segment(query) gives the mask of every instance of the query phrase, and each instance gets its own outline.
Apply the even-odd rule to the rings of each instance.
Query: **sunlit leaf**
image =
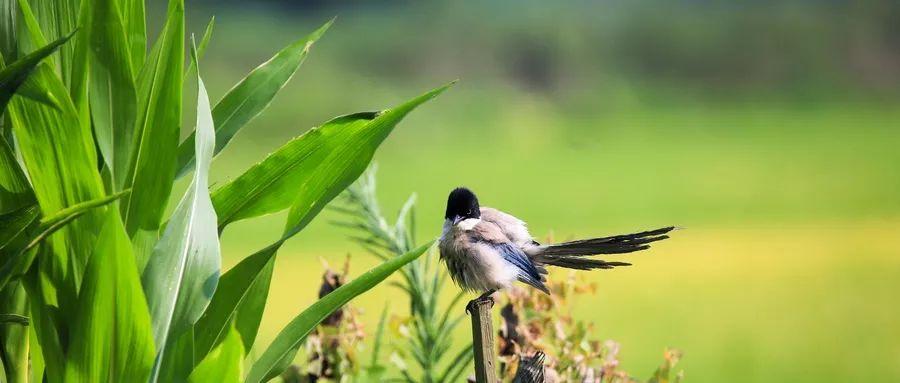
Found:
[[[422,255],[432,244],[427,244],[408,253],[385,262],[348,283],[340,287],[317,301],[292,320],[276,337],[272,343],[260,356],[252,366],[245,380],[248,383],[262,383],[277,376],[290,364],[306,336],[323,320],[335,310],[341,307],[355,297],[367,291],[385,279],[395,271]]]
[[[71,343],[66,354],[66,382],[123,382],[127,381],[144,382],[150,374],[155,352],[149,314],[131,248],[131,244],[117,213],[111,210],[107,215],[107,221],[101,230],[100,237],[88,264],[79,296],[79,311],[72,323]]]
[[[198,160],[195,166],[194,179],[169,221],[163,235],[153,252],[142,278],[153,322],[153,331],[158,353],[154,366],[153,381],[159,377],[167,346],[194,324],[206,308],[216,288],[220,266],[220,255],[215,212],[208,191],[208,176],[215,140],[215,136],[207,93],[198,75],[197,127],[198,137],[195,144]]]
[[[228,223],[275,212],[291,207],[285,231],[299,231],[332,199],[355,180],[365,169],[377,148],[402,118],[415,108],[445,90],[448,85],[429,92],[406,103],[381,113],[358,113],[336,118],[297,137],[240,176],[213,193],[213,201],[220,218],[220,227],[224,228]]]
[[[278,92],[290,79],[302,63],[311,47],[324,33],[333,22],[332,20],[304,38],[297,41],[284,48],[266,62],[255,69],[230,90],[216,105],[213,110],[217,139],[215,153],[219,153],[240,129],[266,108]],[[191,134],[179,147],[178,162],[179,176],[190,170],[194,158],[192,148],[195,134]]]
[[[143,267],[150,248],[155,241],[171,190],[174,176],[177,145],[181,122],[184,49],[184,0],[170,0],[165,25],[152,51],[139,76],[137,121],[135,127],[135,134],[139,139],[139,143],[130,162],[131,166],[124,187],[133,189],[124,208],[126,230],[136,244],[135,249],[139,267]]]
[[[188,379],[188,383],[205,383],[210,382],[233,383],[240,382],[242,375],[242,362],[245,350],[239,334],[233,326],[229,326],[224,335],[224,339],[201,361],[190,375]]]
[[[0,70],[0,112],[4,109],[12,96],[16,91],[26,80],[31,73],[41,61],[54,52],[74,35],[70,33],[35,51],[8,65]],[[32,89],[32,93],[36,92]]]
[[[91,116],[96,141],[111,177],[114,190],[121,190],[125,182],[135,144],[135,122],[137,99],[130,44],[118,6],[120,2],[115,0],[92,0],[82,21],[85,26],[80,38],[89,38],[88,56],[90,72],[88,85]]]

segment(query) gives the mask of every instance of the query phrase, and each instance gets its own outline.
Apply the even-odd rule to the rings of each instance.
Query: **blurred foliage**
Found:
[[[573,317],[571,311],[575,300],[581,298],[590,299],[597,289],[596,283],[590,283],[584,277],[584,273],[568,271],[554,273],[547,283],[552,293],[548,295],[535,289],[517,286],[503,294],[504,300],[501,310],[502,324],[497,336],[500,350],[501,378],[508,380],[517,375],[521,361],[536,354],[541,355],[545,365],[544,381],[550,383],[563,382],[608,383],[637,383],[646,381],[635,378],[619,368],[618,356],[620,345],[611,339],[602,342],[593,337],[594,324],[589,321]],[[674,349],[667,349],[664,354],[664,361],[646,383],[676,383],[681,381],[683,372],[673,370],[681,357],[681,352]]]

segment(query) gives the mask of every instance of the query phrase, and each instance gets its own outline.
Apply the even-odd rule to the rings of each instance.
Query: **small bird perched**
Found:
[[[485,299],[498,290],[510,287],[517,280],[550,294],[545,284],[548,265],[578,270],[607,269],[631,264],[623,262],[612,262],[586,257],[591,255],[628,253],[649,248],[649,243],[670,238],[666,234],[675,228],[670,227],[630,234],[573,241],[549,245],[542,245],[534,240],[528,231],[525,222],[511,215],[489,207],[480,207],[476,195],[467,188],[460,187],[453,190],[448,198],[442,234],[439,242],[440,256],[447,266],[452,280],[465,290],[484,293],[478,299]]]

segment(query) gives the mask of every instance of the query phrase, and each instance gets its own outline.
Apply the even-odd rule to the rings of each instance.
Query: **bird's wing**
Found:
[[[483,207],[480,209],[481,215],[481,220],[485,222],[491,223],[499,227],[504,236],[511,242],[520,245],[530,244],[534,241],[528,230],[525,222],[511,215],[490,207]]]
[[[482,219],[482,221],[475,225],[470,233],[474,236],[476,240],[490,246],[508,263],[517,269],[518,273],[518,280],[535,287],[545,292],[549,293],[543,282],[542,274],[546,274],[546,270],[541,267],[535,265],[532,261],[518,245],[510,240],[499,225]]]

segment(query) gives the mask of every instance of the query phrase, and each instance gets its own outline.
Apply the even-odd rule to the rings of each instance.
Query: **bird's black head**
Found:
[[[458,187],[449,194],[445,215],[445,219],[451,220],[455,223],[463,219],[472,218],[480,218],[480,208],[478,200],[474,193],[465,187]]]

